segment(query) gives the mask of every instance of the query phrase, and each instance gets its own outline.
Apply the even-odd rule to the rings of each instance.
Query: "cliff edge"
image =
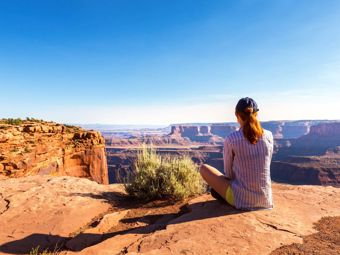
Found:
[[[31,249],[39,246],[43,249],[57,246],[63,255],[86,254],[86,255],[127,254],[269,254],[280,247],[294,243],[302,243],[305,236],[318,232],[312,226],[324,216],[340,216],[340,189],[332,187],[308,186],[298,186],[274,184],[273,189],[275,208],[270,210],[247,212],[239,211],[214,199],[208,193],[182,202],[157,201],[144,203],[129,199],[125,194],[122,185],[101,185],[83,178],[43,176],[31,176],[20,178],[13,178],[0,181],[0,254],[28,254]],[[336,254],[340,248],[336,243],[331,248]]]
[[[78,177],[85,177],[93,180],[99,183],[108,184],[107,162],[106,157],[104,140],[99,132],[91,131],[86,131],[78,127],[63,125],[52,122],[34,122],[26,121],[20,124],[14,125],[0,123],[0,178],[12,177],[18,177],[34,175],[66,175]]]

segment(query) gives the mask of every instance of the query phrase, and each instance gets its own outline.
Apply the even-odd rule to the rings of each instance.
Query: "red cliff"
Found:
[[[63,125],[51,122],[25,122],[20,125],[0,124],[0,176],[5,177],[17,177],[35,175],[64,175],[89,178],[99,183],[108,184],[107,162],[106,157],[104,140],[99,132],[91,131],[86,131],[77,127]]]

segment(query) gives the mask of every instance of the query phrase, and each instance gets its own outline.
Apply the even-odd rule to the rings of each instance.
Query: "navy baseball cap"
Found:
[[[257,103],[252,98],[246,97],[245,98],[241,98],[238,102],[235,109],[238,112],[244,112],[246,108],[250,107],[253,108],[253,112],[258,112],[259,110]]]

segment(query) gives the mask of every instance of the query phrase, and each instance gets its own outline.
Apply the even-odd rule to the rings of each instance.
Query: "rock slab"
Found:
[[[147,226],[143,223],[143,218],[137,220],[131,228],[123,231],[114,231],[114,225],[123,223],[131,224],[132,220],[125,217],[130,213],[115,206],[115,201],[122,199],[123,189],[121,185],[101,185],[86,179],[71,177],[33,176],[15,179],[0,180],[0,254],[26,254],[29,249],[39,245],[52,246],[57,243],[64,243],[60,254],[66,255],[83,254],[89,255],[124,254],[260,254],[269,254],[277,248],[294,243],[302,243],[303,237],[317,232],[312,226],[324,216],[340,216],[340,189],[335,187],[309,186],[300,186],[273,184],[274,200],[274,209],[248,212],[236,210],[206,194],[188,200],[185,211],[176,215],[163,210],[160,215],[155,215],[160,219]],[[129,200],[126,202],[135,203]]]

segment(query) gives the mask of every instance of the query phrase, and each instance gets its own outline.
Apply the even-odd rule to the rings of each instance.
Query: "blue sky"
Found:
[[[0,117],[33,117],[67,123],[154,124],[166,124],[182,122],[211,122],[234,121],[234,107],[240,97],[251,96],[259,103],[261,120],[296,119],[340,119],[339,109],[340,91],[340,1],[290,0],[263,1],[249,0],[232,1],[174,0],[124,0],[120,1],[90,0],[27,1],[3,0],[0,4]]]

